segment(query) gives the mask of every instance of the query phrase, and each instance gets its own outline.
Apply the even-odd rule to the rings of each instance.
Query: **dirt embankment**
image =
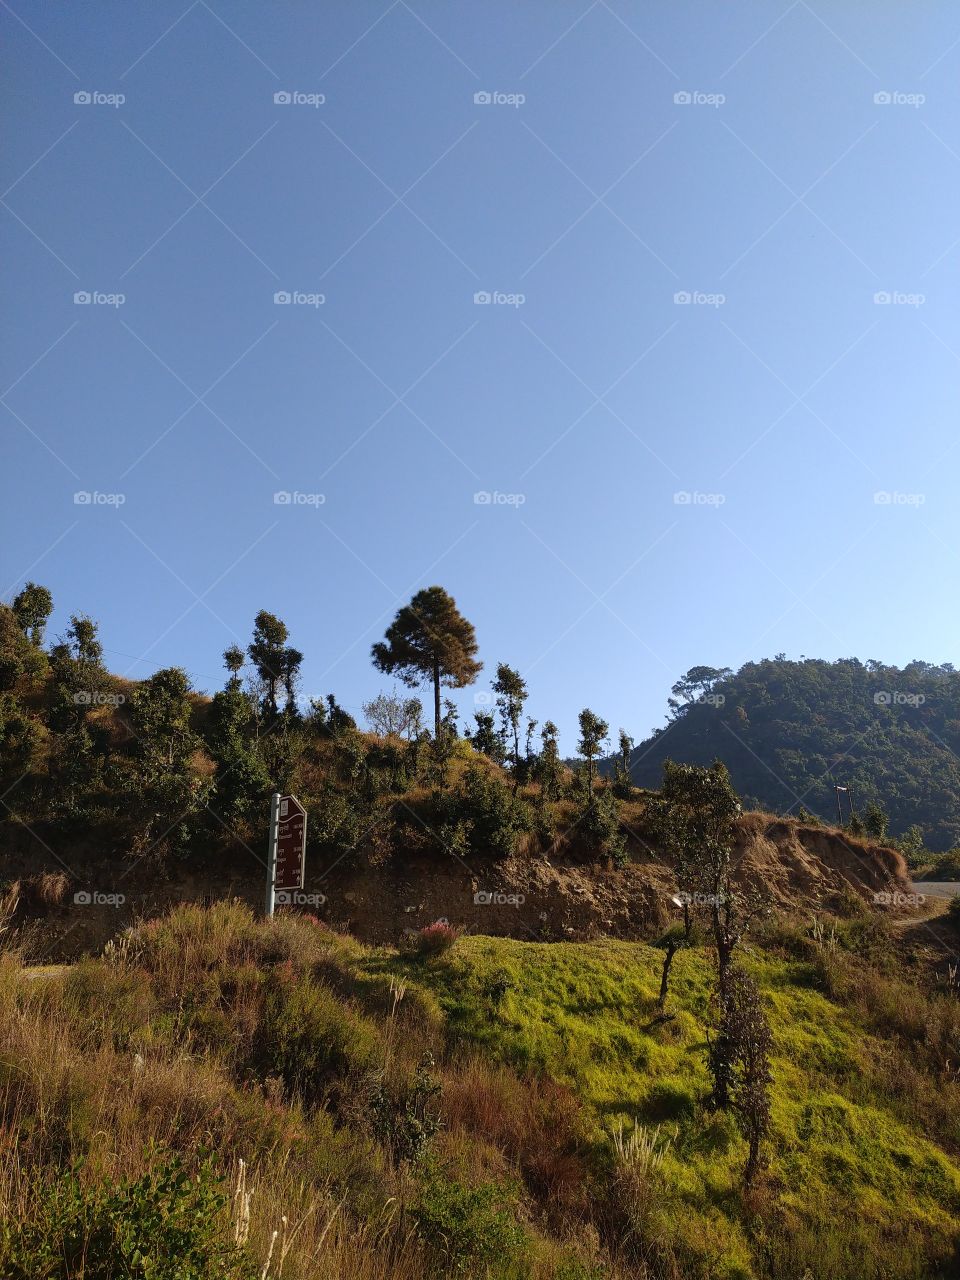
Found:
[[[677,914],[670,900],[677,887],[669,867],[655,860],[633,863],[620,871],[604,865],[575,864],[536,856],[516,856],[498,862],[473,859],[470,867],[456,860],[396,855],[377,865],[343,859],[326,871],[319,859],[309,859],[304,899],[294,905],[369,942],[396,943],[407,932],[443,918],[472,932],[532,939],[649,938]],[[173,865],[85,862],[82,880],[64,874],[52,858],[43,866],[35,850],[24,850],[18,858],[6,860],[5,881],[19,883],[19,901],[11,923],[24,926],[29,951],[39,960],[70,960],[96,950],[134,920],[159,914],[176,903],[240,897],[259,909],[264,901],[263,868],[248,850],[232,864],[188,872]],[[756,813],[743,816],[734,861],[740,884],[760,890],[776,908],[809,912],[827,908],[849,890],[894,910],[906,903],[911,888],[903,858],[895,851],[853,840],[841,832]]]
[[[741,836],[736,855],[739,877],[744,884],[761,889],[775,905],[795,909],[829,907],[831,898],[849,889],[872,901],[875,895],[891,895],[886,905],[896,906],[912,891],[909,875],[903,856],[895,850],[854,839],[839,830],[810,826],[760,813],[748,813],[740,820]]]

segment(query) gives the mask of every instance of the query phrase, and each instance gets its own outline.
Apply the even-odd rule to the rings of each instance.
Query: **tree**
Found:
[[[577,749],[587,762],[588,782],[588,791],[592,794],[594,779],[594,763],[608,734],[609,725],[593,713],[588,707],[579,713],[580,739]]]
[[[242,648],[235,644],[230,646],[224,651],[223,658],[224,663],[229,673],[227,688],[239,690],[241,684],[240,673],[245,663],[246,656]]]
[[[622,727],[619,732],[619,745],[618,754],[615,765],[614,788],[618,798],[629,799],[632,794],[631,772],[630,761],[634,745],[634,741]]]
[[[404,698],[393,691],[389,694],[381,693],[373,700],[362,705],[362,710],[373,732],[385,738],[390,736],[412,738],[419,728],[423,709],[419,699]]]
[[[310,699],[310,713],[307,723],[309,728],[322,737],[336,738],[343,734],[356,730],[355,720],[346,710],[337,703],[335,696],[331,693],[324,699]]]
[[[536,775],[541,787],[541,795],[545,801],[555,800],[559,797],[562,772],[558,741],[559,730],[553,721],[548,720],[540,731],[542,748],[536,763]]]
[[[241,690],[238,672],[231,667],[231,677],[226,689],[216,694],[211,703],[207,731],[207,741],[210,752],[217,765],[215,782],[217,814],[223,818],[243,818],[251,815],[270,789],[270,776],[256,746],[253,732],[254,710],[250,696]],[[235,648],[234,652],[240,654],[242,666],[243,652]]]
[[[689,943],[689,939],[686,929],[681,924],[673,924],[655,941],[653,945],[664,952],[664,956],[661,973],[661,979],[656,1007],[661,1019],[665,1014],[670,972],[676,953]]]
[[[164,829],[159,838],[163,840],[176,827],[178,839],[184,840],[188,832],[183,821],[205,801],[209,785],[193,770],[193,757],[201,745],[201,741],[191,728],[190,682],[184,670],[175,667],[160,670],[141,684],[134,694],[131,703],[131,721],[137,740],[137,750],[141,763],[135,790],[144,803],[146,812],[145,839],[151,838],[154,826],[158,824]]]
[[[528,718],[526,727],[525,742],[525,759],[528,773],[534,771],[536,760],[536,754],[533,747],[534,735],[539,722],[533,718]]]
[[[68,640],[72,642],[70,647],[72,655],[77,662],[88,667],[99,667],[102,660],[103,650],[98,638],[98,624],[86,615],[72,615],[66,633]]]
[[[277,716],[279,709],[278,694],[281,689],[286,693],[286,710],[288,714],[296,710],[296,682],[303,655],[300,651],[286,645],[289,635],[287,627],[279,618],[262,609],[256,616],[253,640],[248,647],[248,654],[255,667],[263,692],[264,708],[272,718]]]
[[[200,744],[190,725],[191,706],[188,696],[191,684],[187,675],[181,668],[160,669],[135,691],[132,701],[132,720],[138,740],[139,752],[151,778],[182,767]]]
[[[440,684],[453,688],[465,687],[475,680],[483,665],[476,660],[477,644],[473,625],[460,614],[452,597],[440,586],[432,586],[417,593],[409,604],[400,609],[382,641],[372,646],[372,657],[375,667],[386,674],[397,674],[409,688],[432,680],[434,695],[435,738],[439,741],[442,731]]]
[[[708,914],[717,960],[718,990],[722,1006],[734,952],[755,916],[765,909],[764,899],[757,893],[748,895],[736,890],[732,882],[731,859],[741,806],[724,765],[718,760],[711,767],[665,762],[661,794],[649,807],[651,829],[673,860],[684,919],[685,938],[689,939],[694,911],[703,910]],[[728,1106],[727,1079],[715,1078],[714,1103],[718,1108]]]
[[[923,829],[917,824],[911,824],[897,842],[897,847],[903,855],[909,868],[913,870],[923,866],[929,859],[929,853],[925,846]]]
[[[869,837],[877,842],[881,842],[886,838],[889,821],[888,816],[879,804],[873,802],[866,808],[863,820],[864,830]]]
[[[471,737],[471,741],[475,750],[487,756],[498,763],[502,762],[503,756],[503,747],[502,740],[495,728],[494,717],[491,712],[478,710],[474,714],[476,727]]]
[[[690,703],[707,698],[716,684],[733,674],[730,668],[714,668],[702,665],[693,667],[672,686],[671,693],[675,696],[667,701],[675,716],[680,714]],[[682,698],[683,702],[678,701]]]
[[[519,672],[511,668],[507,664],[501,663],[497,666],[495,679],[491,687],[497,696],[496,702],[501,718],[504,736],[512,735],[513,745],[512,761],[515,785],[519,782],[521,767],[519,734],[523,708],[527,695],[527,688]]]
[[[720,1000],[720,1023],[718,1033],[710,1048],[710,1059],[716,1085],[722,1080],[721,1090],[729,1097],[731,1109],[748,1144],[748,1157],[744,1170],[744,1184],[750,1187],[761,1167],[760,1152],[762,1142],[769,1133],[771,1112],[769,1094],[771,1079],[769,1059],[772,1043],[772,1036],[759,991],[753,979],[739,966],[732,966],[725,989]]]
[[[11,607],[0,603],[0,690],[13,690],[21,676],[28,673],[32,678],[40,674],[47,664],[46,656],[32,644],[23,630]]]
[[[12,606],[14,614],[24,633],[35,647],[42,646],[45,627],[53,608],[52,596],[49,589],[29,581],[14,599]]]
[[[97,623],[85,615],[72,615],[65,635],[50,650],[50,661],[54,678],[53,727],[63,732],[85,719],[86,711],[109,679],[102,665],[102,646],[99,641]]]

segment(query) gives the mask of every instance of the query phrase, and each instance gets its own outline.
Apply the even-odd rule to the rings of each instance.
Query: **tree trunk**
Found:
[[[434,654],[433,665],[434,699],[435,717],[435,741],[439,744],[441,736],[441,707],[440,684],[440,667],[439,658]]]
[[[748,1189],[752,1187],[759,1169],[759,1154],[760,1144],[759,1135],[752,1131],[749,1138],[749,1153],[743,1175],[744,1186]]]
[[[677,945],[671,942],[667,944],[662,969],[660,988],[657,1004],[657,1008],[660,1013],[664,1013],[668,990],[669,975],[673,960],[677,950]]]

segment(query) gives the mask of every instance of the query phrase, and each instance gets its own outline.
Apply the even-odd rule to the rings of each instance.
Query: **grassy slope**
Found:
[[[960,1025],[955,998],[928,998],[896,976],[881,976],[852,956],[783,932],[746,957],[765,994],[775,1035],[773,1136],[770,1174],[747,1196],[738,1183],[745,1147],[730,1119],[706,1111],[705,1039],[712,973],[706,951],[679,953],[671,990],[672,1022],[651,1024],[662,953],[642,943],[541,944],[483,937],[462,937],[449,955],[431,960],[366,948],[297,917],[258,924],[243,907],[221,904],[206,911],[190,907],[136,929],[128,949],[41,980],[25,981],[9,963],[0,964],[0,1246],[3,1220],[43,1220],[27,1172],[49,1177],[70,1158],[85,1157],[89,1178],[108,1182],[143,1171],[147,1139],[190,1153],[213,1145],[228,1169],[242,1156],[257,1173],[249,1249],[259,1269],[282,1210],[306,1223],[283,1272],[288,1280],[313,1280],[317,1265],[342,1280],[409,1280],[455,1274],[511,1280],[703,1280],[762,1277],[766,1280],[886,1280],[953,1275],[960,1211],[958,1087],[936,1055],[952,1052]],[[462,1188],[515,1185],[526,1245],[454,1268],[408,1228],[427,1196],[435,1224],[454,1212],[443,1191],[453,1176]],[[371,1072],[408,1089],[427,1049],[435,1054],[445,1129],[433,1141],[442,1180],[397,1168],[369,1127]],[[644,1125],[664,1154],[623,1197],[609,1138],[621,1122]],[[540,1072],[571,1087],[587,1109],[582,1117],[530,1074]],[[473,1240],[490,1239],[482,1207],[462,1219]],[[511,1196],[496,1190],[496,1203],[513,1220]],[[601,1235],[614,1252],[593,1254]],[[506,1217],[498,1238],[511,1239]]]
[[[660,1126],[660,1135],[672,1139],[663,1161],[663,1227],[695,1253],[712,1259],[718,1275],[752,1275],[750,1245],[735,1189],[746,1146],[726,1119],[705,1115],[702,1104],[709,1091],[704,1049],[711,970],[704,953],[678,954],[672,981],[673,1022],[651,1027],[662,953],[641,943],[541,944],[477,937],[460,940],[454,958],[441,965],[414,967],[382,953],[364,963],[373,972],[393,972],[426,982],[438,995],[454,1031],[516,1066],[539,1068],[571,1086],[590,1104],[598,1126],[612,1131],[620,1122]],[[954,1236],[960,1217],[960,1166],[927,1135],[896,1115],[888,1096],[863,1084],[894,1050],[891,1043],[867,1032],[854,1015],[811,988],[810,965],[753,952],[748,961],[766,996],[775,1039],[771,1178],[779,1190],[779,1210],[797,1230],[816,1235],[843,1216],[876,1245],[887,1233],[909,1255],[922,1235]],[[496,1018],[485,989],[495,974],[506,975],[512,985]],[[842,1275],[843,1270],[819,1269],[817,1276]]]

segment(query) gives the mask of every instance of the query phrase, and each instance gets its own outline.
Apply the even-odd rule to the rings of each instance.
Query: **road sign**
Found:
[[[294,796],[273,793],[271,805],[268,852],[266,898],[266,914],[269,918],[274,914],[275,892],[302,889],[304,881],[307,813]]]
[[[277,857],[274,883],[275,889],[302,889],[304,880],[307,813],[294,796],[281,796],[279,808],[277,839]]]

